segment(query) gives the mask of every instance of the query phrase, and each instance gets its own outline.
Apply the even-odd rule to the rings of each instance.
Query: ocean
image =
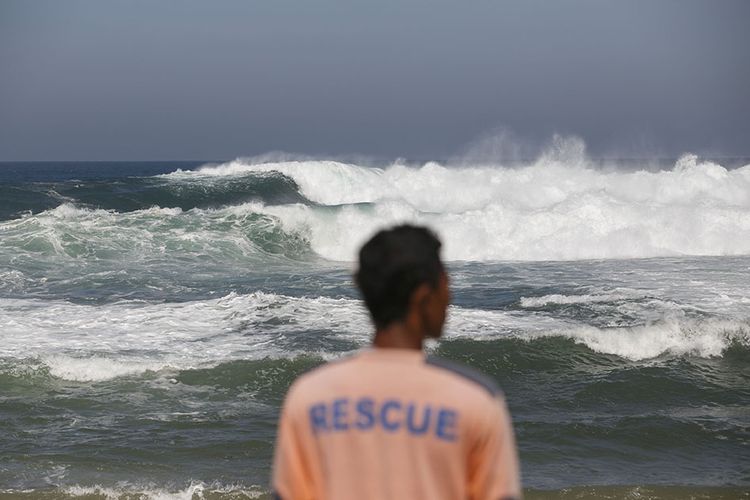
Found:
[[[494,378],[505,392],[516,430],[526,498],[627,498],[631,499],[750,498],[750,159],[706,160],[689,155],[671,160],[596,161],[562,155],[511,164],[381,163],[271,157],[222,162],[64,162],[0,163],[0,499],[218,499],[267,498],[278,411],[290,382],[305,371],[368,345],[372,329],[351,279],[357,247],[378,228],[405,221],[430,225],[443,239],[453,298],[443,340],[429,345],[430,352],[476,367]]]

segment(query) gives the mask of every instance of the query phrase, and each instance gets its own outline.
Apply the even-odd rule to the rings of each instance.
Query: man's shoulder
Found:
[[[440,394],[441,398],[457,398],[465,404],[472,402],[482,404],[489,403],[503,397],[502,392],[494,380],[480,371],[466,365],[428,354],[422,362],[406,364],[415,370],[410,376],[400,379],[401,384],[397,386],[388,385],[394,390],[409,392],[409,387],[418,387],[427,393]],[[390,383],[386,381],[373,383],[371,377],[362,378],[363,370],[368,370],[371,375],[374,368],[388,370],[388,366],[370,362],[363,364],[356,362],[360,359],[359,352],[322,364],[299,376],[291,386],[287,395],[287,402],[293,401],[295,405],[308,403],[338,393],[351,392],[353,387],[360,389],[367,384],[364,380],[370,380],[369,387]]]
[[[452,361],[433,355],[426,356],[425,364],[430,367],[441,371],[445,374],[454,377],[458,381],[480,390],[494,398],[503,396],[502,392],[495,380],[478,370],[461,363]]]
[[[288,396],[299,396],[313,392],[335,381],[340,376],[338,372],[341,370],[346,370],[349,366],[351,361],[356,358],[356,354],[350,354],[334,360],[330,360],[307,371],[298,376],[289,389]]]

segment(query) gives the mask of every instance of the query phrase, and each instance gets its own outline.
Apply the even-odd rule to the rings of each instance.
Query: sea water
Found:
[[[598,162],[562,155],[513,164],[396,163],[375,165],[323,160],[237,160],[229,162],[85,163],[0,164],[0,498],[242,498],[267,496],[278,410],[289,384],[304,371],[368,345],[372,329],[351,279],[357,249],[376,229],[404,221],[430,225],[442,238],[454,296],[442,342],[428,346],[433,353],[474,366],[495,378],[506,394],[519,444],[524,485],[529,498],[750,498],[750,160],[710,161],[691,156],[669,161]]]

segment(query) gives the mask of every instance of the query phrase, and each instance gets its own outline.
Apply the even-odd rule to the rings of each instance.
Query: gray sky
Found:
[[[214,0],[208,1],[0,0],[0,160],[112,160],[225,159],[276,150],[317,155],[361,154],[388,157],[439,158],[462,153],[469,144],[498,130],[509,130],[526,145],[540,145],[556,133],[582,136],[593,156],[673,155],[688,151],[707,155],[750,156],[750,1],[604,1],[355,1]]]

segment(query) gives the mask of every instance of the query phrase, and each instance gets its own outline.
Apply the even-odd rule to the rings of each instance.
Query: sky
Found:
[[[0,161],[47,160],[220,160],[278,151],[319,156],[363,155],[386,158],[437,159],[461,155],[497,136],[523,146],[525,152],[544,145],[555,134],[582,137],[592,157],[676,156],[687,151],[708,156],[750,156],[750,2],[743,0],[522,1],[310,0],[200,0],[0,0]]]

